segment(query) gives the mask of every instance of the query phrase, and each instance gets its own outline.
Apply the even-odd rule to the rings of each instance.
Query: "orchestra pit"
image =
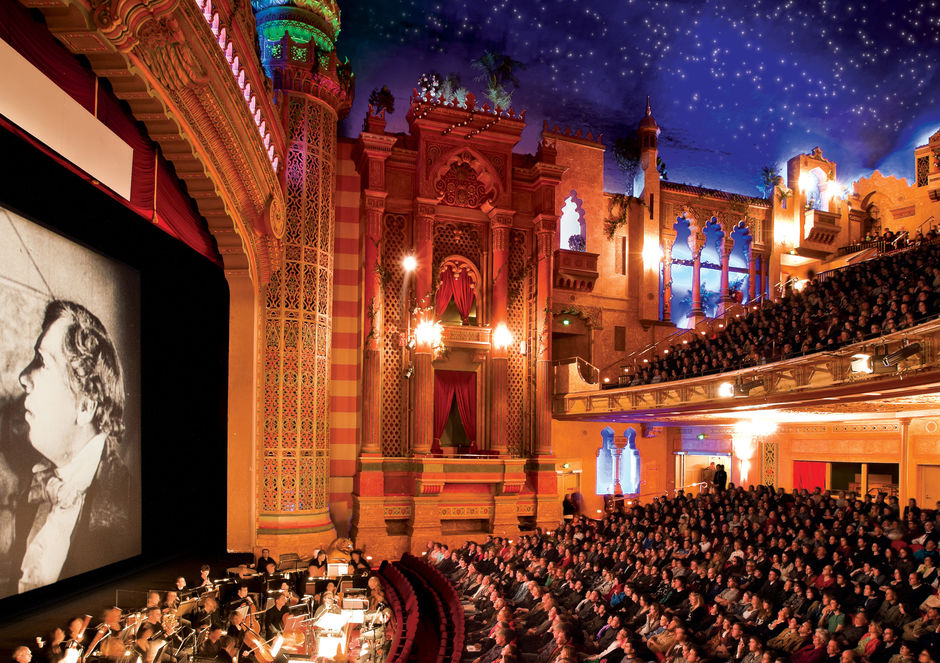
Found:
[[[564,20],[548,2],[493,4],[486,19],[472,3],[367,3],[337,0],[0,0],[0,463],[0,654],[18,663],[293,663],[309,661],[416,663],[936,662],[940,646],[940,119],[914,105],[891,106],[898,124],[855,125],[856,107],[841,103],[852,140],[835,119],[818,132],[785,81],[753,98],[775,104],[759,136],[723,124],[742,99],[715,82],[695,124],[683,99],[703,82],[667,83],[688,62],[661,49],[659,69],[628,69],[613,83],[598,52],[612,53],[607,33],[570,40],[586,52],[580,60],[518,38],[500,55],[481,27],[538,32]],[[688,19],[669,3],[640,3],[644,9],[604,8],[630,29],[623,48],[633,48],[657,11]],[[601,72],[588,91],[572,73],[562,90],[554,71],[593,63]],[[733,50],[752,46],[726,36],[724,5],[705,30]],[[778,7],[772,21],[797,20],[812,2]],[[464,15],[448,50],[437,21]],[[880,41],[887,9],[862,7]],[[466,74],[440,74],[467,51]],[[860,143],[896,146],[875,159]],[[756,159],[766,162],[757,189],[750,183]]]

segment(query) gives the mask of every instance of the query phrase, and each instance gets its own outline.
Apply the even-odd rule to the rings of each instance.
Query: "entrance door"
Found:
[[[940,466],[934,465],[919,465],[918,480],[919,487],[918,500],[918,504],[923,508],[933,508],[940,499]]]

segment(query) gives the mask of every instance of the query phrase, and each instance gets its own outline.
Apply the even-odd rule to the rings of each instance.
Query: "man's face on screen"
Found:
[[[40,338],[36,346],[33,361],[20,373],[19,380],[26,393],[25,404],[25,417],[29,430],[29,439],[33,447],[49,460],[58,465],[66,464],[81,447],[74,448],[80,429],[81,402],[70,387],[63,342],[68,323],[67,319],[59,319],[52,324]]]

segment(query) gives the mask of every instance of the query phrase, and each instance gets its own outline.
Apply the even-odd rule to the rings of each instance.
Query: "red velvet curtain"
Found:
[[[436,296],[436,309],[439,317],[446,309],[452,297],[463,321],[467,322],[475,297],[475,292],[468,270],[462,270],[457,274],[449,267],[440,274],[440,284]]]
[[[130,200],[125,200],[103,187],[98,186],[131,209],[217,264],[222,264],[214,238],[167,161],[158,155],[154,144],[141,126],[109,89],[105,81],[98,81],[93,73],[87,69],[40,23],[33,19],[28,10],[17,2],[0,2],[0,39],[6,42],[129,145],[133,150]],[[71,164],[65,163],[67,167],[87,178],[86,174]],[[61,162],[65,162],[60,156],[52,155]]]
[[[810,491],[816,488],[825,489],[826,477],[826,463],[814,461],[794,461],[793,466],[793,484],[795,489],[806,489]]]
[[[435,375],[434,402],[434,430],[435,446],[439,446],[439,439],[446,425],[447,421],[454,398],[456,398],[459,415],[465,432],[472,445],[476,442],[476,372],[436,370]]]

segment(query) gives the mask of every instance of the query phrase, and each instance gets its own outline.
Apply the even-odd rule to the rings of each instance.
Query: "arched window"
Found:
[[[688,327],[692,304],[692,291],[693,259],[689,241],[692,230],[688,219],[679,215],[673,227],[676,233],[676,238],[672,246],[670,315],[673,323],[680,328]]]
[[[752,239],[749,229],[742,220],[733,229],[731,235],[733,242],[733,247],[729,257],[729,289],[732,293],[733,300],[739,302],[747,302],[749,298],[750,284],[749,285],[748,267],[752,243]]]
[[[721,249],[724,232],[716,217],[712,217],[705,225],[703,232],[705,239],[701,255],[700,283],[702,308],[706,317],[713,318],[717,316],[722,295],[721,290]]]
[[[615,448],[614,441],[615,431],[609,426],[601,430],[602,442],[601,448],[597,451],[596,470],[596,495],[607,495],[614,494],[614,489],[617,479],[615,474],[616,466],[614,455]]]
[[[559,248],[576,251],[586,251],[586,224],[584,211],[582,207],[582,201],[577,196],[576,192],[572,190],[566,199],[561,211],[559,238]]]
[[[436,310],[438,318],[443,323],[450,324],[477,325],[479,274],[473,265],[458,256],[450,256],[443,261],[438,273],[439,282],[436,294]]]

